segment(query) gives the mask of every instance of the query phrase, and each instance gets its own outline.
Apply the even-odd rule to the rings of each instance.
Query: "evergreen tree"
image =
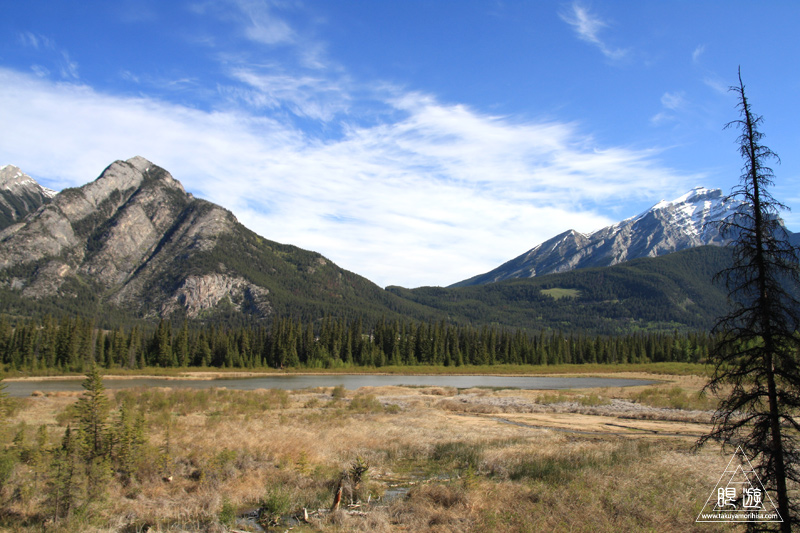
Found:
[[[98,500],[105,496],[105,486],[111,475],[110,456],[110,437],[107,425],[110,408],[98,366],[96,364],[91,367],[83,383],[84,393],[78,400],[76,404],[76,411],[78,418],[78,434],[81,440],[81,454],[87,474],[89,500]]]
[[[177,343],[177,364],[181,367],[186,367],[189,363],[189,335],[187,322],[184,322],[178,336]]]
[[[116,472],[121,476],[123,482],[127,483],[135,476],[136,462],[146,441],[144,422],[144,413],[140,412],[134,417],[132,405],[125,403],[120,407],[119,415],[114,427],[114,445],[112,455]]]
[[[0,430],[3,429],[7,420],[9,406],[8,408],[9,397],[6,390],[7,386],[3,381],[2,377],[0,377]]]
[[[54,454],[51,468],[52,476],[49,488],[49,500],[52,508],[54,521],[64,517],[68,519],[80,496],[81,484],[77,451],[78,447],[72,430],[69,425],[66,430],[60,447]]]
[[[715,330],[720,337],[710,355],[716,369],[706,388],[714,392],[727,391],[713,419],[714,431],[700,440],[701,444],[709,439],[720,439],[724,444],[741,446],[753,464],[765,488],[776,493],[783,531],[791,531],[792,525],[800,522],[798,502],[789,500],[789,482],[800,483],[800,456],[796,434],[800,427],[796,416],[800,405],[800,370],[798,366],[800,314],[800,304],[793,296],[800,285],[797,250],[790,244],[778,217],[778,211],[786,208],[773,198],[767,189],[773,185],[774,174],[766,163],[778,157],[762,143],[763,134],[758,130],[763,118],[752,113],[740,74],[738,86],[731,88],[737,94],[740,119],[727,125],[740,129],[739,147],[744,163],[739,185],[733,195],[744,200],[743,206],[722,224],[723,234],[733,237],[734,265],[719,274],[727,286],[733,310],[718,321]]]
[[[79,430],[85,435],[86,441],[85,455],[88,462],[106,453],[107,443],[107,421],[110,410],[108,400],[106,396],[101,374],[97,365],[93,365],[82,384],[84,391],[83,395],[79,398],[76,404],[76,411],[78,416]]]
[[[38,428],[36,433],[35,444],[29,451],[28,456],[28,463],[34,475],[33,486],[34,493],[38,490],[38,485],[40,477],[46,474],[48,448],[47,450],[48,436],[46,425],[42,424]]]

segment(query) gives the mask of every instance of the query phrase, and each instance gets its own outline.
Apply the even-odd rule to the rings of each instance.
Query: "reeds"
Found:
[[[296,525],[299,531],[561,531],[692,530],[696,516],[713,486],[726,459],[707,452],[694,456],[687,441],[573,435],[499,423],[486,415],[451,410],[458,403],[459,391],[442,388],[391,388],[351,392],[329,388],[288,393],[284,391],[231,391],[223,389],[138,389],[113,392],[111,406],[133,405],[146,411],[147,439],[131,479],[110,479],[106,498],[66,520],[51,522],[46,511],[46,491],[24,491],[25,486],[46,487],[49,474],[26,462],[13,436],[21,430],[27,447],[35,441],[40,423],[45,425],[46,448],[52,450],[59,444],[73,398],[43,397],[23,401],[0,437],[0,449],[10,464],[0,495],[0,529],[22,532],[49,531],[222,531],[245,528],[240,513],[257,510],[262,523],[286,523],[287,517],[309,513],[309,522]],[[328,513],[339,480],[355,466],[368,467],[360,480],[344,492],[340,512]],[[592,404],[605,402],[612,392],[565,392],[552,395]],[[530,392],[469,391],[490,398],[547,396]],[[391,501],[382,499],[388,488],[399,484],[407,493]]]

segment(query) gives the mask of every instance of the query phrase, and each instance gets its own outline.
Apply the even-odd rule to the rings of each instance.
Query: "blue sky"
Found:
[[[111,161],[141,155],[170,171],[190,192],[229,208],[247,226],[267,238],[313,250],[383,286],[447,285],[489,270],[568,228],[588,232],[639,213],[662,199],[674,199],[697,185],[730,191],[741,173],[734,132],[722,126],[737,117],[735,96],[727,91],[740,67],[754,111],[764,116],[765,143],[782,157],[773,194],[789,206],[800,210],[800,77],[798,71],[800,4],[793,1],[612,1],[332,0],[0,1],[0,164],[14,164],[54,190],[94,180]],[[800,213],[783,213],[789,228],[798,231]]]

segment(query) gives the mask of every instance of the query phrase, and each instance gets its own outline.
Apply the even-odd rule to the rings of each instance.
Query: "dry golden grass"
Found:
[[[703,424],[549,411],[554,400],[584,409],[606,407],[605,400],[643,397],[642,388],[563,392],[470,390],[462,391],[446,387],[375,387],[333,395],[331,387],[286,393],[264,391],[236,392],[136,391],[117,394],[112,404],[124,400],[148,406],[148,443],[135,482],[126,485],[115,479],[108,484],[108,497],[71,522],[49,524],[48,531],[156,531],[224,531],[248,528],[248,522],[225,521],[241,511],[260,508],[266,514],[289,516],[308,509],[311,523],[295,525],[298,531],[693,531],[694,521],[729,458],[710,448],[692,454],[692,438],[660,436],[652,431],[691,434],[707,429]],[[47,516],[43,493],[17,490],[33,478],[32,467],[18,463],[12,480],[0,492],[0,528],[10,531],[40,531]],[[12,436],[24,427],[30,443],[39,424],[45,424],[53,447],[63,435],[64,412],[76,397],[55,395],[26,399],[9,422],[0,443],[10,449]],[[340,476],[360,457],[371,466],[361,487],[346,486],[342,509],[335,513],[315,512],[330,507]],[[696,391],[701,384],[691,376],[659,378],[668,380],[654,389]],[[390,502],[379,499],[388,491],[408,490]],[[348,508],[346,504],[360,496],[362,507]],[[519,412],[520,406],[545,409],[541,412]],[[708,531],[731,530],[710,524],[702,528]],[[363,505],[366,498],[379,505]]]

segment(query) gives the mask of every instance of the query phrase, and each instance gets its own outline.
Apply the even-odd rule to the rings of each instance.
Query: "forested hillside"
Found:
[[[714,275],[730,263],[730,253],[727,249],[714,246],[704,246],[656,258],[639,259],[611,267],[584,269],[532,278],[512,280],[484,285],[452,288],[438,288],[426,287],[412,290],[395,287],[387,289],[404,298],[446,312],[449,317],[475,324],[495,324],[524,329],[544,329],[595,334],[620,334],[640,331],[709,330],[717,316],[727,308],[727,297],[723,288],[711,282]]]
[[[179,328],[163,320],[153,332],[134,327],[130,329],[100,330],[91,322],[78,319],[27,321],[12,328],[6,318],[0,318],[0,360],[8,370],[40,371],[47,370],[82,372],[96,364],[108,369],[164,368],[189,366],[250,369],[261,368],[323,368],[428,365],[460,366],[465,365],[595,363],[637,363],[671,361],[696,362],[706,359],[710,339],[707,333],[641,333],[625,336],[590,336],[567,331],[544,331],[532,333],[492,326],[477,327],[398,320],[381,320],[370,324],[327,317],[317,325],[296,320],[276,318],[270,327],[210,327],[192,330],[185,323]]]

